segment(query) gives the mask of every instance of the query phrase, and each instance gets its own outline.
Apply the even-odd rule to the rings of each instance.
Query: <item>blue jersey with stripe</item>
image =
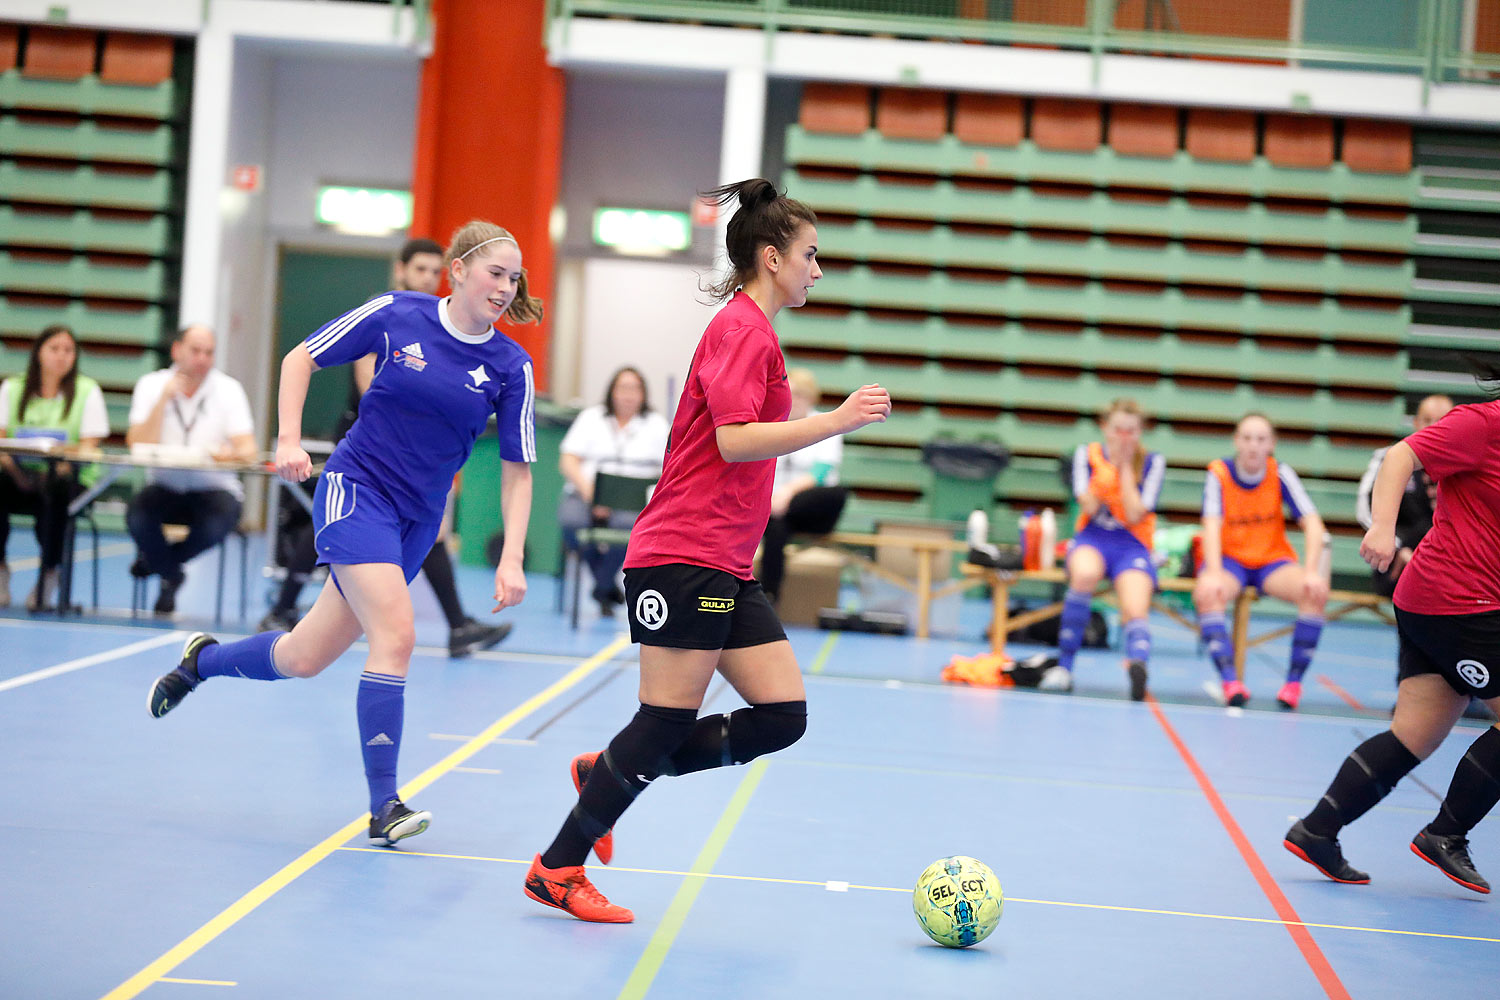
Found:
[[[361,401],[358,418],[324,467],[385,491],[402,518],[423,521],[440,520],[451,484],[492,415],[498,418],[500,455],[507,462],[535,461],[533,366],[527,352],[514,341],[494,329],[476,337],[462,333],[448,320],[447,300],[419,292],[390,292],[374,298],[325,325],[303,343],[319,367],[348,363],[373,352],[376,357],[375,377]]]

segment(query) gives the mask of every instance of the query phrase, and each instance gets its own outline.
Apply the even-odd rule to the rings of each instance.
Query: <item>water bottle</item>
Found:
[[[1027,511],[1019,518],[1019,534],[1022,551],[1022,564],[1024,570],[1034,570],[1041,567],[1041,520],[1033,511]]]
[[[1331,580],[1332,545],[1333,541],[1331,534],[1326,532],[1323,536],[1323,545],[1317,569],[1319,576],[1326,582]]]
[[[1041,569],[1054,569],[1056,564],[1057,530],[1056,515],[1052,509],[1048,508],[1042,511],[1040,517],[1041,526],[1040,535],[1040,560],[1039,565]]]
[[[983,509],[977,508],[970,513],[967,522],[967,541],[970,547],[982,547],[988,542],[989,534],[989,525],[987,513]]]

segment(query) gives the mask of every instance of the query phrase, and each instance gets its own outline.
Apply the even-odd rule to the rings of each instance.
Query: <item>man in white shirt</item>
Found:
[[[206,325],[188,325],[178,333],[171,346],[172,366],[143,376],[133,390],[127,444],[159,444],[195,449],[217,461],[250,461],[257,455],[251,410],[241,383],[214,368],[216,337]],[[158,575],[161,579],[155,612],[167,615],[175,611],[175,595],[184,578],[182,565],[218,544],[239,524],[244,488],[234,472],[204,469],[153,469],[148,472],[147,485],[131,500],[127,513],[127,526],[138,547],[138,557],[131,569],[136,576]],[[187,538],[169,545],[161,528],[165,522],[189,526]]]
[[[1392,595],[1400,572],[1411,558],[1417,545],[1431,527],[1435,486],[1419,468],[1408,483],[1399,506],[1397,521],[1397,552],[1386,572],[1372,571],[1374,592],[1388,597]],[[1389,448],[1383,447],[1373,452],[1369,465],[1358,486],[1356,508],[1357,520],[1367,529],[1372,525],[1371,500],[1376,474]],[[1413,417],[1413,430],[1419,431],[1436,422],[1454,408],[1455,402],[1445,394],[1432,394],[1421,399]]]

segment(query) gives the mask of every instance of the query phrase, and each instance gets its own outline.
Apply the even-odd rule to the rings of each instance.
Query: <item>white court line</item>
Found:
[[[70,672],[82,669],[174,643],[185,637],[188,633],[181,631],[174,631],[104,652],[65,662],[0,682],[0,692]]]

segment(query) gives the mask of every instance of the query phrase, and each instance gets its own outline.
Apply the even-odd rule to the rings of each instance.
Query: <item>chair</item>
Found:
[[[614,475],[600,472],[595,477],[593,504],[617,510],[638,513],[644,508],[657,479]],[[586,546],[623,546],[629,542],[630,530],[604,526],[583,528],[576,532],[576,548],[564,554],[565,560],[571,554],[572,599],[570,613],[571,626],[576,629],[578,625],[583,560],[579,551]]]
[[[247,614],[247,593],[248,537],[242,526],[237,525],[217,547],[219,554],[214,623],[216,629],[222,625],[222,612],[228,543],[230,538],[237,538],[239,542],[240,585],[239,594],[239,617],[241,622],[245,621]],[[132,592],[131,615],[133,619],[144,611],[146,603],[146,577],[132,577]],[[168,523],[163,525],[164,533],[169,541],[176,542],[186,538],[188,526]]]

